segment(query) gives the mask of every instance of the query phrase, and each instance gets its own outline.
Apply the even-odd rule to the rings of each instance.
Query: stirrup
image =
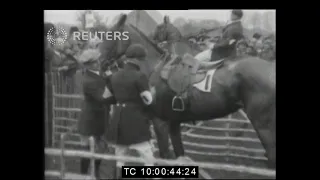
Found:
[[[172,101],[172,110],[176,111],[180,111],[181,112],[185,110],[185,105],[183,100],[181,96],[174,96],[173,100]],[[181,109],[177,108],[174,108],[174,105],[176,100],[180,100],[182,108]]]

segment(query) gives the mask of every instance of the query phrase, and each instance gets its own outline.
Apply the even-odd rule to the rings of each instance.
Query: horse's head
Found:
[[[102,63],[102,70],[104,71],[112,66],[116,61],[118,65],[122,63],[125,58],[124,55],[128,47],[132,44],[142,44],[147,50],[147,54],[146,61],[142,64],[141,70],[147,74],[145,75],[150,75],[155,65],[160,60],[160,56],[165,53],[144,34],[137,28],[130,24],[126,23],[127,15],[124,14],[120,16],[119,21],[107,32],[113,35],[113,40],[105,40],[100,46],[101,57]],[[120,38],[114,35],[116,34],[121,34]]]

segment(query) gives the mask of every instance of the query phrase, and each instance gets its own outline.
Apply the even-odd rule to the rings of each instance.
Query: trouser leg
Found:
[[[89,167],[90,163],[90,159],[88,158],[80,158],[80,173],[84,175],[88,174]],[[90,151],[89,141],[89,137],[85,136],[81,136],[80,139],[81,137],[81,149],[85,151]]]
[[[122,166],[124,166],[125,164],[125,162],[121,161],[117,161],[116,163],[116,167],[114,173],[114,178],[119,179],[121,179],[122,173],[121,175],[122,171],[121,173]],[[119,145],[115,147],[115,155],[118,156],[125,156],[127,154],[128,148],[127,146],[119,146]]]

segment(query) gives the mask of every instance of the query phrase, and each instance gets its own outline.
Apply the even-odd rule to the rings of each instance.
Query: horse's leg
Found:
[[[171,158],[170,157],[169,141],[168,128],[168,124],[160,119],[155,117],[155,118],[152,119],[155,133],[158,145],[160,158],[167,159]]]
[[[170,122],[169,127],[169,132],[171,140],[171,141],[174,151],[176,158],[181,157],[179,156],[184,156],[184,149],[181,136],[180,122],[173,121],[175,122]]]
[[[276,122],[275,111],[275,107],[272,105],[268,107],[261,107],[257,109],[257,105],[255,104],[256,106],[251,106],[250,110],[246,112],[248,112],[249,119],[251,120],[253,126],[256,131],[259,138],[262,144],[266,151],[266,154],[265,154],[268,159],[268,164],[269,168],[275,169],[276,165],[276,133],[275,131],[276,127],[275,120]]]

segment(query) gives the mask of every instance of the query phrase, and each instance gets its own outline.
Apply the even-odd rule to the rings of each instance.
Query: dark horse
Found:
[[[166,122],[169,126],[169,133],[176,157],[184,156],[184,150],[182,142],[180,124],[185,122],[197,120],[210,120],[228,115],[235,112],[241,108],[243,108],[251,122],[262,144],[266,151],[266,156],[268,159],[268,164],[270,168],[275,168],[276,164],[276,112],[275,69],[275,63],[271,63],[255,57],[248,57],[238,58],[237,61],[230,61],[226,60],[223,65],[218,68],[213,77],[211,92],[207,93],[200,91],[192,86],[187,89],[189,106],[185,111],[179,112],[172,110],[172,100],[176,93],[172,91],[167,82],[161,78],[160,73],[167,61],[160,59],[162,51],[145,36],[140,31],[125,23],[126,15],[123,15],[119,22],[113,28],[113,30],[128,31],[129,35],[130,41],[104,42],[105,47],[115,46],[113,56],[118,56],[124,53],[128,46],[132,43],[140,43],[145,45],[148,49],[150,58],[146,64],[152,71],[145,72],[151,74],[150,79],[150,85],[154,86],[156,91],[155,102],[152,107],[154,115]],[[166,139],[163,131],[157,134],[158,138],[159,148],[161,150],[161,141]],[[155,123],[155,128],[160,129]]]

